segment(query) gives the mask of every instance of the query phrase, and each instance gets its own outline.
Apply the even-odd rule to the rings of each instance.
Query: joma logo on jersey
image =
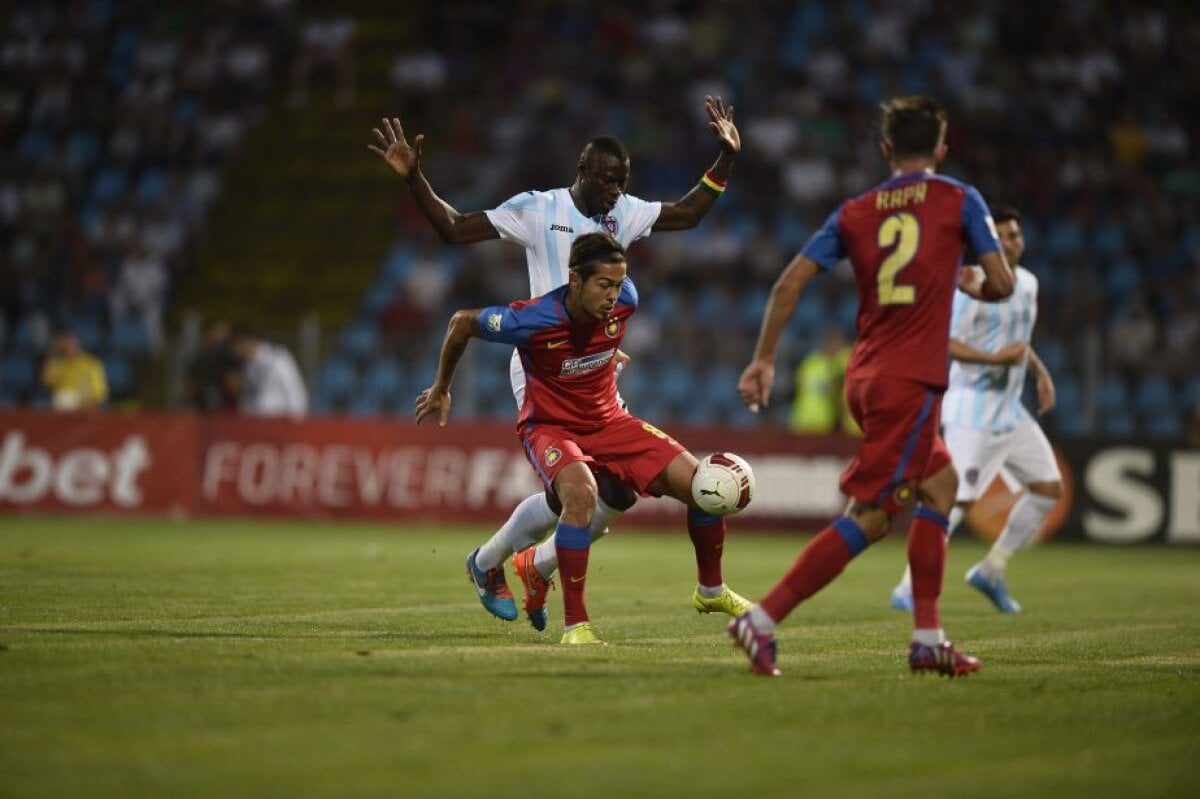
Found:
[[[565,225],[555,224],[550,224],[550,230],[553,231],[562,232],[566,233],[573,234],[574,232],[573,228]]]
[[[612,349],[584,357],[563,360],[559,375],[568,375],[589,372],[607,365],[614,357],[616,350]]]

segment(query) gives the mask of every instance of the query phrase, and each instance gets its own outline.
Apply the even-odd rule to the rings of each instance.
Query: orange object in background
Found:
[[[1011,511],[1021,493],[1010,489],[1003,476],[997,475],[966,516],[966,523],[977,537],[989,542],[998,538]],[[1060,451],[1055,447],[1055,456],[1062,477],[1063,494],[1046,518],[1033,542],[1041,542],[1047,540],[1057,533],[1068,518],[1074,497],[1074,477],[1070,466]]]

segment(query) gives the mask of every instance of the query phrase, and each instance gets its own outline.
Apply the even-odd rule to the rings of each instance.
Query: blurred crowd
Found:
[[[617,4],[530,1],[502,4],[450,0],[405,5],[405,37],[386,76],[394,88],[392,107],[370,112],[400,115],[410,134],[426,133],[424,167],[436,189],[461,211],[489,209],[519,191],[569,185],[582,143],[600,132],[620,136],[632,151],[631,193],[646,199],[679,199],[718,153],[703,108],[706,93],[732,101],[745,145],[724,195],[697,230],[653,235],[632,248],[631,265],[645,303],[625,342],[635,361],[620,381],[627,400],[647,418],[752,425],[789,423],[789,380],[765,417],[741,410],[732,384],[747,358],[769,286],[787,261],[842,197],[870,188],[886,171],[877,149],[877,102],[896,93],[931,93],[949,106],[951,156],[942,171],[977,184],[988,199],[1022,209],[1028,266],[1041,280],[1041,307],[1034,345],[1058,381],[1060,408],[1045,421],[1052,433],[1183,437],[1200,398],[1200,137],[1190,105],[1200,93],[1200,15],[1187,2],[955,3],[920,0],[749,3],[655,0]],[[362,80],[350,47],[363,22],[347,12],[298,24],[290,0],[232,0],[204,4],[76,0],[17,3],[0,38],[0,315],[0,404],[26,403],[39,392],[39,364],[55,330],[68,327],[108,372],[109,392],[118,398],[134,390],[127,362],[162,348],[165,313],[221,186],[221,173],[274,98],[302,107],[314,71],[334,73],[337,106],[351,108]],[[430,375],[446,318],[454,308],[504,302],[528,294],[523,252],[500,242],[453,249],[438,242],[407,196],[399,192],[397,238],[356,318],[344,330],[313,383],[315,408],[325,411],[403,412]],[[836,270],[803,299],[778,374],[789,375],[832,329],[852,339],[856,303],[849,275]],[[455,413],[512,418],[504,348],[478,347],[461,378]]]
[[[114,400],[128,399],[135,389],[133,364],[163,351],[165,314],[180,279],[193,267],[195,241],[204,234],[206,214],[221,192],[222,170],[237,153],[248,131],[263,119],[289,44],[289,0],[205,3],[162,3],[134,0],[41,0],[17,3],[6,13],[0,44],[0,204],[0,404],[49,401],[37,364],[54,339],[67,334],[84,350],[96,354]]]
[[[948,3],[929,0],[764,3],[664,2],[607,5],[523,3],[520,11],[470,3],[443,3],[420,18],[423,48],[399,56],[392,69],[397,109],[411,134],[425,132],[425,169],[436,189],[461,211],[489,208],[521,190],[569,185],[582,142],[602,131],[622,137],[632,152],[631,193],[646,199],[676,199],[690,188],[717,154],[702,108],[706,93],[732,100],[745,145],[725,193],[697,230],[654,235],[632,250],[632,272],[643,292],[644,308],[625,341],[635,361],[622,378],[623,394],[647,417],[759,424],[738,408],[732,382],[749,355],[766,293],[784,264],[841,199],[871,187],[886,171],[877,149],[877,103],[895,93],[930,93],[949,105],[951,154],[942,171],[977,184],[990,201],[1014,204],[1025,212],[1026,264],[1041,280],[1039,321],[1034,344],[1058,381],[1059,407],[1046,426],[1061,434],[1101,433],[1179,439],[1200,397],[1200,164],[1195,151],[1200,132],[1189,105],[1200,95],[1200,16],[1189,3]],[[397,286],[433,334],[419,346],[431,358],[450,308],[507,299],[520,287],[524,257],[518,248],[444,248],[431,254],[419,242],[424,226],[411,202],[403,203],[397,249],[386,260],[375,296]],[[835,273],[804,298],[793,322],[791,364],[816,348],[830,325],[852,337],[855,306],[852,281]],[[474,408],[504,416],[512,407],[486,394],[503,381],[491,375]],[[412,292],[424,273],[437,275],[445,290]],[[787,423],[786,385],[769,422]]]

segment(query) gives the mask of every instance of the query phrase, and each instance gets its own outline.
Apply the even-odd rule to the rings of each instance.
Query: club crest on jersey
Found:
[[[547,468],[552,467],[561,459],[561,451],[555,447],[548,447],[544,453],[543,457],[543,461]]]
[[[501,330],[502,322],[502,315],[497,313],[487,315],[486,323],[487,329],[493,332],[497,332]]]
[[[621,332],[621,321],[618,319],[613,319],[608,321],[604,329],[604,331],[607,337],[612,338],[616,337]]]
[[[611,236],[615,236],[618,228],[618,222],[614,217],[608,216],[601,220],[601,224],[605,231]]]
[[[976,483],[979,477],[979,470],[973,467],[966,470],[964,476],[968,484],[973,485]]]

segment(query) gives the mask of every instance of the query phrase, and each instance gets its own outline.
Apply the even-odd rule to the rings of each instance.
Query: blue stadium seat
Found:
[[[109,341],[109,349],[113,354],[125,357],[138,357],[148,354],[150,350],[149,338],[143,320],[136,318],[126,318],[116,323],[112,329]]]
[[[28,354],[13,352],[6,356],[0,366],[0,383],[6,394],[13,396],[25,394],[33,390],[37,379],[37,365],[34,357]]]
[[[143,206],[150,206],[159,203],[165,194],[168,183],[166,175],[162,169],[152,169],[146,171],[140,178],[137,185],[137,199]]]
[[[124,171],[117,167],[107,166],[100,170],[92,182],[89,195],[90,204],[100,207],[106,207],[119,200],[126,190],[128,183],[128,179]]]
[[[127,359],[117,356],[108,356],[103,361],[106,378],[109,388],[110,400],[126,399],[131,397],[134,392],[134,374],[131,364]]]
[[[326,409],[335,409],[343,407],[343,404],[355,390],[358,382],[358,377],[354,366],[347,361],[340,358],[333,358],[327,362],[321,372],[318,382],[318,393],[321,400],[320,404]]]
[[[106,337],[103,321],[93,316],[77,316],[72,319],[69,324],[70,329],[74,332],[82,348],[87,351],[95,353],[104,347]]]
[[[382,413],[383,409],[383,404],[380,397],[369,392],[358,392],[351,399],[347,408],[350,414],[363,416],[378,415]]]
[[[1170,383],[1164,375],[1148,375],[1137,386],[1134,396],[1134,406],[1138,414],[1145,422],[1154,417],[1164,415],[1174,416],[1176,413],[1174,392]]]
[[[357,320],[346,327],[342,332],[339,340],[341,353],[347,356],[361,361],[371,358],[376,354],[379,342],[379,333],[376,326],[362,320]]]
[[[1144,429],[1151,438],[1162,441],[1178,440],[1182,434],[1182,422],[1177,414],[1171,413],[1157,415],[1145,420]]]
[[[1120,438],[1126,438],[1132,436],[1136,428],[1133,416],[1129,412],[1109,411],[1097,414],[1097,432],[1103,435]]]
[[[1116,416],[1128,414],[1129,406],[1128,394],[1124,384],[1120,379],[1114,376],[1108,376],[1103,379],[1097,388],[1094,400],[1097,413],[1101,415],[1111,415]]]
[[[395,398],[403,393],[404,375],[401,366],[395,361],[391,359],[382,359],[377,361],[368,368],[361,385],[361,390],[378,396],[382,404],[394,404]]]

